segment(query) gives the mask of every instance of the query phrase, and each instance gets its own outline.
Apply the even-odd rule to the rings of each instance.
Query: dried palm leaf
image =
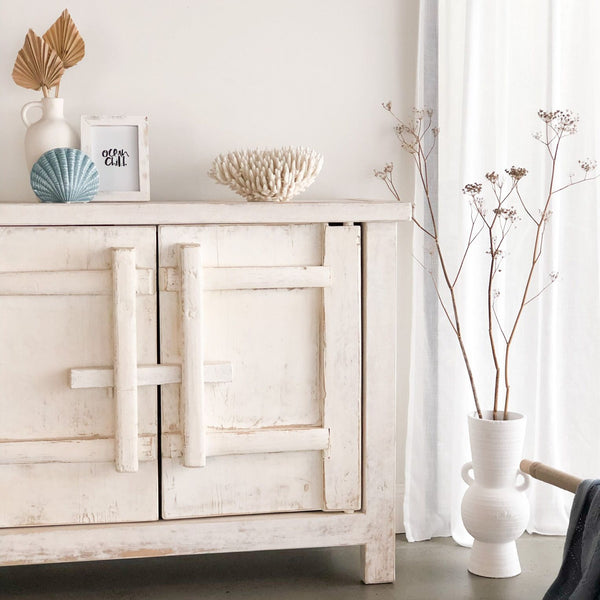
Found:
[[[65,69],[73,66],[79,62],[85,55],[85,43],[67,9],[65,9],[60,16],[44,35],[43,38],[56,52],[62,60]]]
[[[40,37],[36,35],[31,28],[26,35],[23,47],[18,53],[13,70],[12,76],[15,83],[25,88],[37,90],[42,88],[46,97],[48,88],[58,85],[64,72],[64,67],[62,61],[56,52]]]

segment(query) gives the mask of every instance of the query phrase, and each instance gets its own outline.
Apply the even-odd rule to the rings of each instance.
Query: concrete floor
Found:
[[[501,580],[487,579],[471,575],[465,569],[469,550],[456,546],[450,538],[439,538],[429,542],[408,544],[402,535],[397,537],[397,580],[395,584],[367,586],[360,582],[360,561],[358,548],[320,549],[159,558],[136,560],[0,568],[0,599],[31,600],[198,600],[226,599],[255,600],[397,600],[468,600],[539,600],[554,578],[560,565],[564,538],[524,535],[519,541],[519,551],[523,572],[518,577]]]

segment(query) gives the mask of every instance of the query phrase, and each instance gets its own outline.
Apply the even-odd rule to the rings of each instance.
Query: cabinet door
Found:
[[[156,441],[156,387],[136,388],[134,361],[156,364],[156,228],[76,227],[29,228],[0,228],[0,437],[0,527],[78,523],[94,523],[157,519],[158,511]]]
[[[161,227],[159,233],[160,296],[160,362],[181,364],[182,383],[161,386],[162,425],[162,516],[166,518],[288,511],[329,510],[355,510],[360,508],[360,227],[323,225],[265,226],[235,226]]]

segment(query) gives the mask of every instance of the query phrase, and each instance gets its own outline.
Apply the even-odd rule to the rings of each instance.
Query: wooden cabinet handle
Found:
[[[181,424],[183,436],[183,464],[187,467],[204,467],[206,463],[206,431],[204,413],[204,361],[202,327],[203,309],[203,275],[200,245],[181,245],[180,250],[181,284],[180,300],[181,304],[181,322],[182,350],[180,404]]]
[[[136,291],[137,282],[135,252],[135,248],[116,248],[112,250],[113,294],[114,351],[114,388],[115,410],[115,465],[118,472],[138,472],[138,410],[137,387],[137,354]]]

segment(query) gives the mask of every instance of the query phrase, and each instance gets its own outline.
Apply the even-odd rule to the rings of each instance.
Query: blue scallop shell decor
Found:
[[[42,202],[58,203],[81,202],[88,202],[97,194],[99,185],[99,176],[96,166],[89,156],[80,150],[71,148],[54,148],[44,153],[33,166],[30,177],[31,188]]]

